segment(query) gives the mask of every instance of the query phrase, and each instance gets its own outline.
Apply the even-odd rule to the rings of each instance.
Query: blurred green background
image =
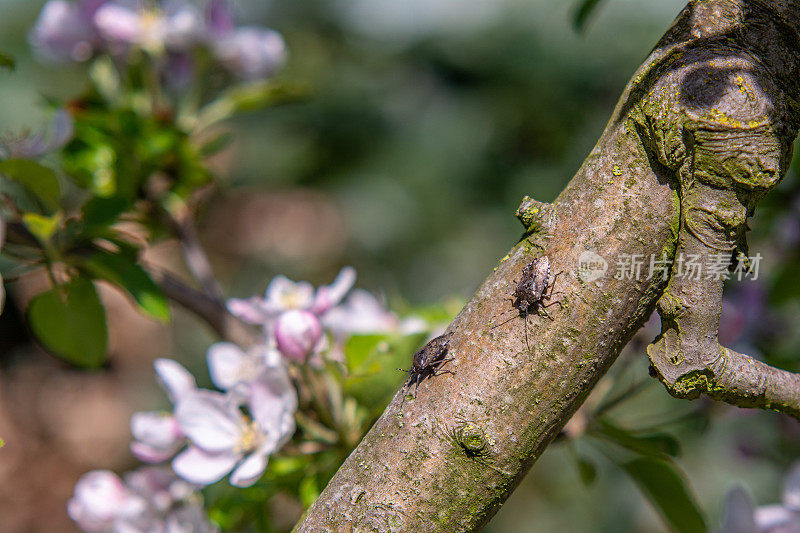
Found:
[[[342,264],[358,268],[360,286],[385,295],[393,308],[467,298],[521,233],[513,212],[525,193],[545,202],[555,198],[593,146],[627,80],[684,5],[683,0],[606,0],[581,33],[572,27],[574,3],[561,0],[242,0],[234,4],[239,20],[263,24],[283,32],[291,55],[285,74],[314,88],[308,100],[255,113],[227,125],[235,131],[235,143],[212,162],[221,186],[208,197],[199,218],[204,241],[230,297],[259,293],[276,273],[317,283],[328,282]],[[90,468],[124,468],[133,463],[127,452],[127,413],[159,405],[149,366],[153,358],[173,354],[202,374],[204,351],[213,338],[192,318],[179,313],[168,331],[122,311],[112,326],[112,366],[101,373],[84,375],[34,351],[12,303],[0,319],[0,399],[0,435],[8,442],[29,438],[25,451],[0,450],[0,514],[14,531],[68,531],[64,503],[78,474]],[[760,504],[780,501],[780,477],[800,451],[800,429],[795,422],[774,414],[746,411],[709,403],[672,400],[654,380],[633,400],[613,412],[616,422],[631,429],[657,426],[691,412],[696,415],[665,428],[678,435],[684,452],[679,460],[712,526],[718,524],[723,496],[736,481],[746,484]],[[578,532],[665,531],[663,524],[632,482],[585,437],[569,445],[560,440],[551,447],[487,529],[493,532]],[[731,344],[795,371],[798,365],[798,221],[797,182],[794,170],[757,216],[751,250],[765,255],[761,280],[730,286],[723,327]],[[0,49],[16,57],[17,69],[0,77],[0,130],[37,129],[45,120],[44,98],[66,99],[80,90],[86,73],[81,66],[45,64],[33,57],[25,39],[42,3],[0,0]],[[648,379],[644,348],[656,331],[653,323],[626,352],[627,372],[611,371],[616,385]],[[576,452],[594,464],[599,474],[592,484],[582,484],[574,459]],[[168,242],[152,253],[168,264],[178,250]],[[25,290],[11,286],[18,299]]]

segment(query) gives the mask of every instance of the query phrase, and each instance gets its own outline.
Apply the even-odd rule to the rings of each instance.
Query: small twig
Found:
[[[192,275],[200,285],[205,295],[218,299],[223,298],[223,292],[214,274],[209,260],[201,243],[189,209],[184,205],[174,213],[166,213],[181,245],[185,263]]]
[[[641,380],[631,385],[619,393],[601,403],[592,414],[593,417],[598,417],[614,408],[623,402],[633,397],[641,392],[651,384],[652,380]]]

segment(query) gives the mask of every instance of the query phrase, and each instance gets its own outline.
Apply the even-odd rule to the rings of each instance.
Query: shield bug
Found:
[[[416,393],[419,383],[425,379],[445,373],[455,374],[450,370],[445,370],[440,367],[454,358],[445,358],[449,349],[449,340],[452,334],[446,334],[438,337],[431,340],[420,350],[413,355],[412,364],[410,370],[398,369],[409,374],[409,378],[403,388],[403,403],[404,401],[406,392],[413,382],[415,386],[414,395],[416,398]]]
[[[546,255],[533,260],[523,268],[521,278],[515,282],[515,287],[511,297],[505,299],[511,302],[512,307],[525,322],[526,344],[529,350],[527,327],[527,317],[531,314],[537,314],[553,319],[545,310],[553,305],[564,306],[560,300],[550,301],[554,296],[562,293],[553,291],[557,279],[563,272],[552,275],[550,261]],[[503,325],[515,317],[511,318],[493,327],[492,329]]]

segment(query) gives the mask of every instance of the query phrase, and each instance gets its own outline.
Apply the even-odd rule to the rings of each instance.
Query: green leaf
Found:
[[[223,97],[229,101],[236,112],[242,112],[253,111],[304,95],[309,91],[305,86],[274,79],[241,85],[230,89],[224,93]]]
[[[396,368],[410,368],[413,352],[418,348],[423,336],[415,335],[396,337],[381,335],[353,335],[348,341],[345,347],[345,356],[347,363],[348,375],[343,384],[346,394],[356,399],[360,404],[368,407],[372,411],[382,412],[384,406],[407,376]]]
[[[597,471],[595,465],[590,461],[584,457],[578,456],[576,460],[581,480],[587,486],[592,485],[597,476]]]
[[[2,52],[0,52],[0,67],[4,67],[10,69],[8,70],[13,70],[15,67],[15,61],[13,57]]]
[[[705,533],[707,529],[704,518],[697,503],[692,495],[682,474],[672,462],[650,457],[639,457],[623,464],[622,467],[659,512],[672,529],[680,533]]]
[[[642,435],[638,435],[618,427],[607,420],[603,419],[599,419],[594,432],[603,437],[625,448],[642,455],[658,457],[663,456],[668,456],[677,457],[681,452],[680,444],[676,438],[667,433],[659,432]]]
[[[314,474],[303,479],[300,484],[298,490],[301,501],[306,508],[310,507],[319,496],[320,492],[316,477]]]
[[[596,9],[604,0],[582,0],[573,17],[573,25],[576,30],[581,31],[585,28],[587,22]]]
[[[52,216],[45,216],[34,213],[25,213],[22,217],[23,224],[42,244],[47,243],[57,230],[61,220],[61,214],[57,213]]]
[[[42,346],[55,355],[75,365],[90,368],[100,367],[106,359],[107,339],[106,317],[104,308],[91,281],[85,278],[75,278],[70,282],[42,293],[32,299],[26,311],[27,320],[33,333]]]
[[[307,86],[276,79],[245,84],[233,87],[227,90],[219,97],[200,110],[194,127],[195,131],[201,131],[213,124],[242,112],[250,112],[288,101],[295,100],[305,97],[310,91]]]
[[[378,344],[387,340],[387,335],[353,335],[348,340],[345,347],[346,360],[349,373],[356,374],[367,371],[366,367],[366,363],[370,356],[374,356],[379,350]]]
[[[60,187],[55,172],[51,169],[31,160],[21,159],[11,159],[0,162],[0,173],[23,185],[41,201],[43,205],[51,209],[57,209],[60,195]]]
[[[107,226],[116,222],[118,218],[129,206],[129,202],[123,198],[115,197],[108,197],[94,196],[83,205],[82,210],[84,223],[89,227]]]
[[[153,318],[162,322],[168,322],[170,317],[169,305],[161,290],[144,270],[143,268],[124,255],[105,252],[97,252],[85,260],[82,266],[91,275],[111,282],[130,293],[139,306],[142,312]]]
[[[233,139],[233,135],[229,132],[223,132],[203,143],[200,149],[200,155],[203,157],[209,157],[216,154],[228,146]]]

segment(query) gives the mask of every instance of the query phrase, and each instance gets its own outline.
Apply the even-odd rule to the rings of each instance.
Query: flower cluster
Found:
[[[232,73],[244,79],[257,79],[270,75],[284,63],[286,56],[286,47],[281,35],[273,30],[255,26],[236,27],[231,11],[225,0],[210,0],[202,12],[195,4],[182,0],[168,0],[162,3],[143,4],[134,0],[49,0],[44,6],[30,35],[30,41],[41,55],[55,61],[86,61],[99,52],[120,57],[135,47],[156,55],[169,55],[179,63],[186,60],[186,55],[199,47],[206,47],[213,53],[214,57]]]
[[[332,333],[334,345],[329,352],[329,357],[341,360],[343,340],[354,334],[399,332],[405,334],[423,331],[427,325],[413,318],[401,322],[390,312],[369,292],[357,289],[350,292],[356,277],[355,270],[347,266],[339,274],[331,285],[321,287],[316,290],[307,282],[294,282],[282,276],[275,277],[267,288],[264,297],[254,297],[247,299],[231,299],[228,303],[228,310],[243,321],[261,326],[267,339],[274,339],[275,346],[286,359],[303,362],[327,347],[328,339],[322,335],[324,329]]]
[[[69,505],[70,516],[86,531],[120,530],[123,523],[133,531],[189,531],[171,528],[170,521],[204,519],[188,502],[199,501],[194,489],[214,483],[229,475],[231,486],[250,487],[264,474],[270,456],[280,450],[295,434],[295,414],[298,409],[297,385],[290,376],[291,368],[342,357],[344,343],[350,334],[422,331],[426,325],[419,320],[400,321],[367,291],[352,290],[356,275],[354,269],[346,266],[331,284],[314,289],[308,282],[294,282],[282,276],[272,279],[264,297],[229,300],[228,307],[233,314],[248,322],[260,325],[264,333],[260,343],[246,349],[228,342],[215,343],[207,352],[209,375],[217,390],[200,388],[192,374],[175,360],[158,358],[154,365],[159,382],[173,406],[172,412],[152,411],[135,413],[131,418],[132,452],[140,461],[152,464],[170,463],[171,469],[154,467],[128,474],[124,482],[109,471],[88,472],[76,485],[74,498]],[[161,483],[159,491],[141,488],[153,485],[137,481],[137,472],[155,476],[154,472],[167,472],[173,481]],[[180,480],[183,491],[175,497],[173,487],[175,480]],[[200,525],[191,531],[206,531]]]
[[[192,532],[199,533],[210,533],[217,530],[206,518],[202,506],[202,499],[193,486],[175,476],[169,469],[156,467],[144,467],[125,475],[124,480],[110,471],[95,471],[85,474],[76,484],[73,498],[67,504],[68,515],[86,532],[112,531],[170,533]]]

